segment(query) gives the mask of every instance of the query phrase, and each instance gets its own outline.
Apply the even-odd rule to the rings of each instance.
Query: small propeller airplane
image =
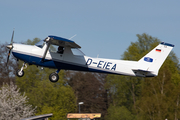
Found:
[[[148,77],[153,77],[157,76],[160,68],[172,49],[173,49],[174,45],[168,43],[162,42],[147,54],[138,61],[120,60],[107,59],[99,58],[95,58],[89,57],[84,55],[80,50],[81,47],[73,41],[71,40],[60,37],[54,36],[49,36],[39,42],[35,45],[29,45],[13,43],[14,30],[13,30],[11,42],[11,44],[7,45],[7,48],[10,49],[8,54],[7,63],[8,63],[11,52],[12,52],[13,56],[19,60],[25,61],[24,62],[21,68],[16,73],[18,77],[22,77],[24,75],[24,71],[23,70],[26,65],[26,63],[30,65],[34,65],[44,67],[53,68],[57,69],[57,71],[50,74],[48,79],[52,82],[57,82],[59,78],[58,73],[59,73],[61,69],[67,70],[86,71],[103,73],[123,75],[129,76]],[[51,45],[59,46],[58,51],[50,51]]]

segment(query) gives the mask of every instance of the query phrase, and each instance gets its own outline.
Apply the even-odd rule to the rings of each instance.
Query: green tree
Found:
[[[179,85],[180,79],[179,70],[177,69],[178,63],[177,59],[174,59],[177,57],[172,53],[165,62],[161,68],[158,76],[153,78],[146,78],[144,82],[143,83],[141,98],[137,103],[138,108],[140,113],[138,117],[140,119],[159,120],[166,119],[174,119],[176,120],[180,118],[179,113],[180,115],[179,96],[179,90],[178,90],[180,86]]]
[[[59,74],[59,80],[57,83],[53,83],[49,81],[49,74],[55,71],[54,69],[44,68],[43,70],[36,66],[33,65],[29,65],[27,69],[24,69],[25,74],[22,78],[16,77],[16,83],[19,88],[21,88],[21,91],[26,93],[29,99],[29,103],[33,105],[33,106],[37,106],[37,110],[36,115],[51,113],[53,113],[53,117],[49,118],[52,120],[58,120],[66,119],[66,114],[68,113],[75,112],[76,110],[76,101],[74,93],[71,87],[67,84],[65,79],[64,76],[65,75],[63,69]],[[34,43],[40,40],[36,38],[32,41],[28,40],[27,43],[30,44],[36,44]]]
[[[106,84],[106,88],[109,89],[109,101],[111,105],[116,106],[122,106],[126,107],[129,111],[135,114],[136,113],[138,113],[134,110],[136,110],[136,102],[139,98],[141,91],[141,87],[142,79],[140,78],[129,77],[125,76],[113,75],[108,75]]]
[[[30,45],[34,45],[40,41],[42,39],[36,38],[35,38],[32,40],[28,39],[25,43],[25,44]]]
[[[134,120],[134,115],[132,115],[132,114],[126,107],[122,106],[110,106],[108,110],[108,114],[109,113],[106,117],[106,120]]]
[[[179,83],[177,79],[175,78],[179,78],[177,70],[177,64],[178,62],[176,57],[173,52],[172,52],[164,64],[159,73],[159,76],[154,78],[147,79],[140,77],[119,76],[115,75],[108,75],[107,80],[106,86],[109,91],[109,96],[110,100],[109,100],[114,107],[119,107],[123,106],[127,108],[132,114],[138,116],[137,120],[141,118],[145,119],[149,119],[150,118],[148,113],[150,108],[148,110],[146,106],[150,104],[151,100],[155,100],[155,98],[159,98],[157,99],[160,100],[160,98],[156,96],[149,95],[151,92],[152,94],[156,91],[151,90],[147,88],[151,87],[150,86],[148,87],[149,83],[155,85],[150,89],[154,88],[155,89],[159,88],[163,88],[163,86],[161,86],[165,83],[159,81],[158,79],[162,78],[167,81],[167,87],[169,87],[167,91],[174,87],[173,86],[172,82],[170,79],[170,75],[175,76],[174,81],[178,82]],[[143,33],[142,35],[137,34],[138,40],[137,42],[132,42],[130,46],[127,49],[122,56],[122,59],[127,60],[134,60],[138,61],[141,58],[151,50],[157,45],[160,43],[160,40],[156,38]],[[167,104],[165,99],[159,102],[158,105],[161,106],[165,106],[163,105]],[[173,69],[176,69],[176,75],[173,75]],[[162,73],[162,69],[164,68],[164,70],[166,70],[163,75]],[[167,63],[172,63],[167,67],[165,67]],[[145,99],[149,99],[149,101],[145,103]],[[178,115],[177,113],[179,110],[177,107],[176,111],[177,116]],[[169,91],[164,93],[168,93],[168,95],[171,95]],[[159,111],[164,109],[159,107]],[[158,110],[153,108],[150,110],[154,110],[156,111]],[[177,101],[180,98],[176,97],[175,97]],[[168,71],[171,71],[169,75]],[[154,119],[157,118],[155,115]],[[169,98],[167,97],[166,97],[167,100]],[[153,102],[155,103],[156,102],[157,104],[157,101]],[[138,106],[142,106],[142,108],[140,107]],[[162,77],[164,76],[165,78]],[[160,80],[163,81],[162,79]]]
[[[104,83],[103,75],[97,73],[81,72],[77,72],[69,71],[69,74],[66,76],[69,78],[68,83],[73,89],[77,99],[77,103],[81,102],[85,102],[83,103],[85,104],[81,105],[81,112],[84,113],[101,113],[102,115],[102,119],[105,115],[107,110],[107,96],[106,91],[104,88]],[[79,112],[78,109],[77,112]]]
[[[131,42],[131,44],[127,49],[122,56],[122,59],[125,60],[133,60],[137,61],[145,55],[151,50],[155,47],[160,43],[160,40],[147,34],[143,33],[142,35],[138,34],[137,33],[138,41],[136,42]]]

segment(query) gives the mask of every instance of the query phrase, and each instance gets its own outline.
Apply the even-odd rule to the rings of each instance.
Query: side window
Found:
[[[44,40],[42,40],[37,43],[35,45],[40,48],[44,48],[43,47],[45,44]]]
[[[73,55],[80,56],[84,56],[85,55],[82,51],[77,48],[71,48],[71,50],[73,54]]]
[[[63,54],[64,52],[64,47],[60,46],[59,45],[57,53]]]
[[[59,46],[55,45],[50,45],[50,49],[49,47],[50,52],[52,52],[62,54],[64,53],[64,47]]]
[[[49,48],[50,52],[57,52],[58,46],[54,45],[51,44]]]

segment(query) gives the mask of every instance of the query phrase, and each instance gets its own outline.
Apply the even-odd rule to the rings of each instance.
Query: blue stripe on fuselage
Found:
[[[37,65],[37,66],[41,66],[46,67],[59,69],[70,70],[86,71],[89,71],[89,68],[86,66],[82,67],[84,66],[77,65],[70,63],[61,62],[57,60],[49,60],[45,59],[45,62],[41,62],[42,58],[33,56],[20,53],[14,52],[12,52],[14,56],[15,57],[21,60],[26,62],[27,63]]]
[[[36,65],[45,67],[56,68],[56,67],[55,63],[51,60],[49,60],[45,59],[45,62],[41,62],[42,58],[29,55],[15,52],[12,52],[14,56],[15,57],[27,63]]]
[[[21,60],[27,62],[25,63],[33,64],[39,66],[47,67],[52,68],[58,69],[71,70],[83,71],[96,72],[103,73],[118,74],[118,73],[106,71],[98,69],[92,68],[88,68],[87,64],[86,66],[77,65],[76,63],[76,65],[72,63],[67,63],[65,60],[64,62],[56,60],[49,60],[45,59],[45,62],[41,62],[42,58],[29,55],[15,52],[12,52],[14,56],[15,57]]]

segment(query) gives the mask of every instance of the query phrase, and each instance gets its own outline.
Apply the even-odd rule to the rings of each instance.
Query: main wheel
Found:
[[[52,82],[57,82],[59,79],[59,77],[57,73],[51,73],[49,76],[49,80]]]
[[[18,77],[22,77],[24,75],[24,71],[22,70],[23,71],[19,70],[18,70],[17,69],[16,74]]]

